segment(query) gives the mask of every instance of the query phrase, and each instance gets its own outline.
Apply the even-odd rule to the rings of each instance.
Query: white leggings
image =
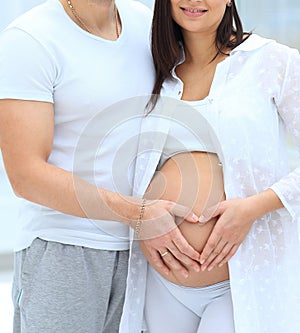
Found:
[[[168,281],[160,275],[149,265],[148,270],[145,309],[145,317],[147,328],[147,333],[234,333],[233,310],[229,280],[205,287],[194,288],[179,286]]]

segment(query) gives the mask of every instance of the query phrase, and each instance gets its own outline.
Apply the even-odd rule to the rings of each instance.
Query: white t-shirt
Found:
[[[17,19],[0,36],[0,98],[7,98],[42,101],[54,103],[55,131],[52,153],[49,158],[49,163],[74,173],[92,184],[128,195],[132,194],[133,161],[136,148],[140,122],[138,115],[143,113],[143,107],[138,108],[131,101],[150,94],[154,83],[154,74],[149,43],[149,37],[151,22],[151,11],[139,2],[127,0],[117,2],[122,24],[122,32],[117,41],[109,41],[86,32],[73,22],[66,13],[58,0],[48,0],[43,4],[34,8]],[[15,250],[19,250],[28,247],[34,238],[38,237],[47,240],[101,249],[114,250],[128,249],[128,227],[118,222],[106,221],[97,221],[97,227],[93,220],[74,217],[24,200],[21,205],[20,218],[20,231]]]
[[[174,116],[168,127],[168,133],[163,148],[158,167],[159,170],[168,159],[180,153],[195,152],[202,152],[217,153],[217,147],[215,143],[218,141],[214,132],[207,119],[214,121],[214,115],[207,107],[206,98],[205,100],[195,101],[185,101],[182,103],[178,103],[178,109],[174,112]],[[183,121],[189,117],[192,119],[187,124],[176,116],[178,113],[184,114]],[[192,121],[195,115],[196,114],[196,121]]]

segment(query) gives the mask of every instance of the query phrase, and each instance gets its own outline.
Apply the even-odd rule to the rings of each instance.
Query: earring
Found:
[[[232,2],[231,1],[227,3],[227,7],[231,7],[232,6]]]

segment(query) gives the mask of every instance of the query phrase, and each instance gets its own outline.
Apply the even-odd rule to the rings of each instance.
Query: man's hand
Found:
[[[183,276],[188,277],[188,271],[186,267],[190,267],[196,271],[200,271],[199,258],[200,260],[200,254],[191,247],[181,233],[175,222],[178,218],[182,220],[184,219],[192,223],[198,223],[198,217],[190,211],[190,209],[169,201],[161,200],[149,201],[146,204],[142,224],[139,235],[139,240],[142,240],[150,254],[156,266],[161,269],[167,274],[173,269],[180,272]]]

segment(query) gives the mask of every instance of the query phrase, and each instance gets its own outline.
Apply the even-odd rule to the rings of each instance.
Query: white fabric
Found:
[[[287,154],[286,131],[288,127],[300,150],[300,59],[299,52],[257,35],[253,35],[233,51],[228,58],[218,65],[209,95],[206,100],[211,111],[215,116],[215,121],[210,125],[214,128],[222,149],[219,156],[224,166],[224,176],[225,190],[227,198],[245,197],[262,191],[271,187],[279,196],[285,207],[256,220],[250,232],[229,264],[236,333],[289,333],[300,332],[300,250],[297,225],[300,217],[300,167],[290,173]],[[145,293],[147,263],[142,254],[137,242],[133,240],[132,244],[127,293],[120,333],[139,333],[142,326],[143,308]],[[142,158],[137,160],[135,190],[138,195],[143,194],[159,162],[159,154],[154,150],[149,156],[141,153]],[[164,83],[163,94],[180,100],[183,88],[182,82],[176,78]],[[152,128],[154,115],[144,119],[143,129]],[[140,143],[140,150],[146,152],[147,143],[143,136]],[[162,129],[157,121],[157,131]]]
[[[122,22],[122,34],[116,41],[106,40],[84,31],[69,18],[58,0],[49,0],[24,14],[9,26],[0,36],[0,98],[8,98],[43,101],[54,103],[55,120],[55,134],[52,152],[49,159],[49,163],[74,173],[93,184],[128,195],[132,193],[133,170],[122,159],[128,155],[133,156],[137,149],[140,120],[135,115],[143,113],[143,108],[138,109],[128,101],[136,96],[149,95],[153,86],[153,68],[149,42],[152,11],[139,2],[127,0],[117,2]],[[129,248],[128,227],[118,222],[104,221],[95,221],[73,217],[23,200],[20,216],[21,231],[14,250],[26,248],[37,237],[52,241],[107,250],[123,250]]]
[[[229,280],[205,287],[194,288],[179,286],[167,281],[150,266],[148,269],[147,280],[145,311],[145,319],[150,333],[181,333],[185,332],[190,333],[194,332],[205,333],[234,333],[233,312]]]
[[[201,122],[190,123],[189,126],[179,121],[178,117],[174,117],[170,124],[167,138],[163,148],[162,156],[160,158],[160,162],[158,166],[159,170],[166,160],[179,153],[198,151],[216,153],[217,147],[215,147],[213,138],[214,136],[214,132],[205,118],[209,119],[211,114],[207,107],[207,103],[205,101],[195,102],[191,102],[187,103],[188,107],[184,104],[179,112],[199,112],[203,117]]]

